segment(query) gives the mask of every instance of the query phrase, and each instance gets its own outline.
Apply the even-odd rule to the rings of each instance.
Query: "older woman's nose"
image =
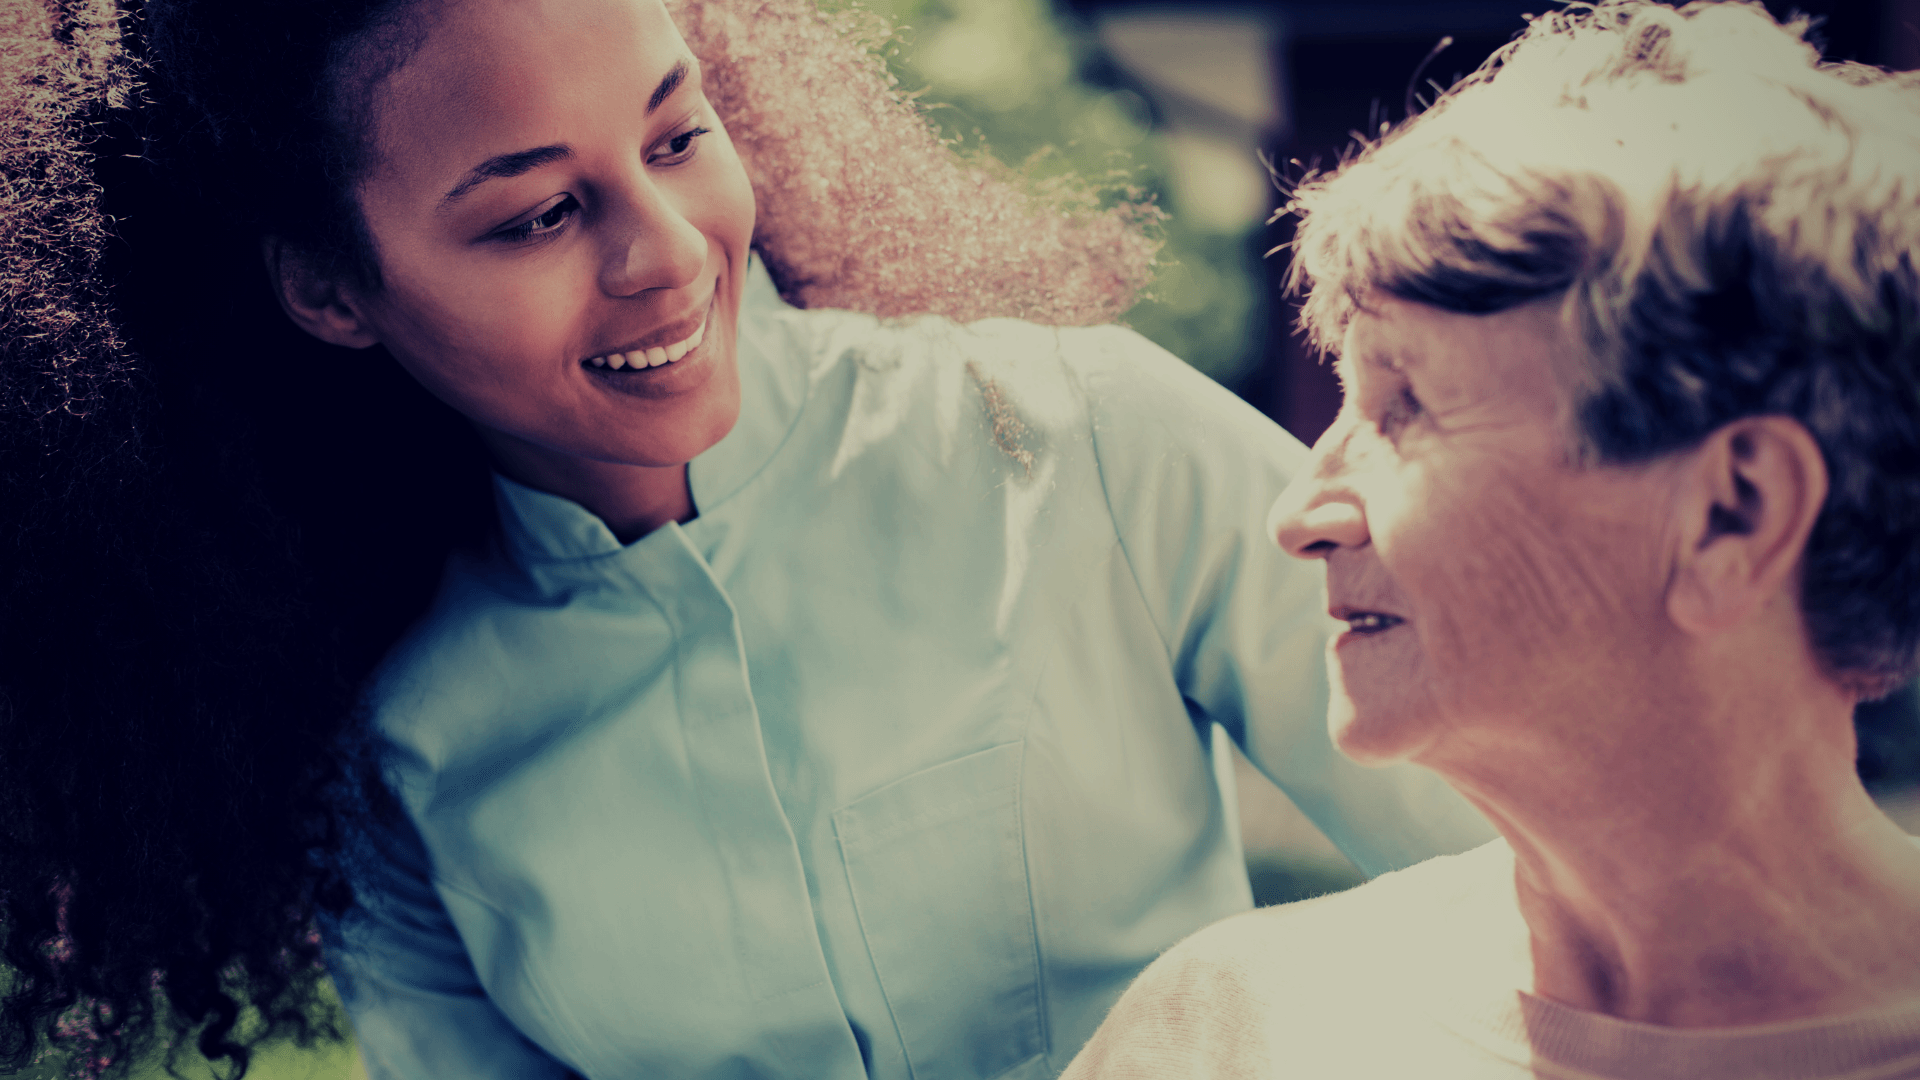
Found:
[[[1317,444],[1307,465],[1284,490],[1271,509],[1267,522],[1268,531],[1284,551],[1298,558],[1323,558],[1339,547],[1359,547],[1370,540],[1364,510],[1356,494],[1341,482],[1344,464],[1339,431],[1331,429]]]
[[[1292,495],[1300,485],[1297,481],[1276,503],[1269,518],[1269,527],[1279,546],[1293,556],[1308,559],[1325,557],[1339,547],[1359,547],[1367,542],[1368,536],[1364,515],[1355,503],[1342,499],[1329,500],[1307,505]]]

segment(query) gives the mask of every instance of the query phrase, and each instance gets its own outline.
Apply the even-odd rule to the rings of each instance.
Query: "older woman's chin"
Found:
[[[1369,702],[1362,705],[1336,685],[1330,697],[1327,720],[1329,736],[1341,753],[1359,764],[1376,767],[1389,765],[1410,759],[1427,747],[1432,738],[1431,725],[1422,723],[1413,710]]]

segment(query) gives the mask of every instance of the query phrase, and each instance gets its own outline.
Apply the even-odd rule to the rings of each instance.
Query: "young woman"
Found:
[[[181,121],[155,152],[170,174],[198,184],[191,214],[176,187],[146,205],[110,201],[132,253],[120,286],[131,334],[150,355],[177,445],[207,448],[194,473],[278,524],[319,659],[351,686],[392,646],[366,696],[365,745],[399,807],[359,815],[344,865],[357,905],[332,923],[329,956],[371,1072],[378,1076],[697,1075],[1039,1076],[1061,1069],[1132,974],[1176,938],[1249,902],[1229,801],[1216,778],[1212,730],[1225,728],[1363,865],[1376,871],[1476,839],[1483,827],[1462,804],[1411,772],[1369,772],[1337,761],[1320,731],[1322,622],[1315,580],[1261,541],[1258,509],[1304,452],[1231,396],[1126,330],[1051,328],[1110,319],[1130,303],[1150,252],[1125,211],[1061,213],[950,157],[862,52],[803,0],[662,6],[657,0],[270,3],[151,0],[142,19],[158,109]]]

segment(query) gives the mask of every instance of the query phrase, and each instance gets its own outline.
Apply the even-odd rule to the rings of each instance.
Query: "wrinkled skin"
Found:
[[[1382,296],[1353,318],[1339,364],[1347,395],[1336,422],[1316,444],[1310,465],[1274,508],[1273,525],[1283,548],[1326,560],[1330,611],[1380,613],[1402,621],[1370,633],[1363,624],[1339,635],[1331,646],[1333,736],[1345,752],[1365,762],[1469,755],[1483,739],[1546,738],[1546,745],[1611,738],[1607,730],[1579,730],[1578,716],[1625,673],[1657,664],[1671,633],[1663,608],[1667,545],[1662,512],[1670,500],[1667,468],[1590,467],[1574,462],[1569,450],[1566,373],[1576,365],[1551,301],[1475,317]]]

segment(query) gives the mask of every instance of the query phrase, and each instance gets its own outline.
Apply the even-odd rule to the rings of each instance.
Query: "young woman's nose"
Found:
[[[610,248],[602,273],[602,287],[609,295],[628,296],[653,288],[682,288],[696,281],[707,264],[708,239],[667,194],[644,180],[624,199],[612,222]]]
[[[1285,489],[1271,509],[1267,522],[1268,530],[1282,549],[1300,559],[1324,558],[1340,547],[1360,547],[1369,541],[1364,508],[1356,492],[1346,483],[1346,447],[1348,426],[1343,417],[1318,440],[1306,466]]]

